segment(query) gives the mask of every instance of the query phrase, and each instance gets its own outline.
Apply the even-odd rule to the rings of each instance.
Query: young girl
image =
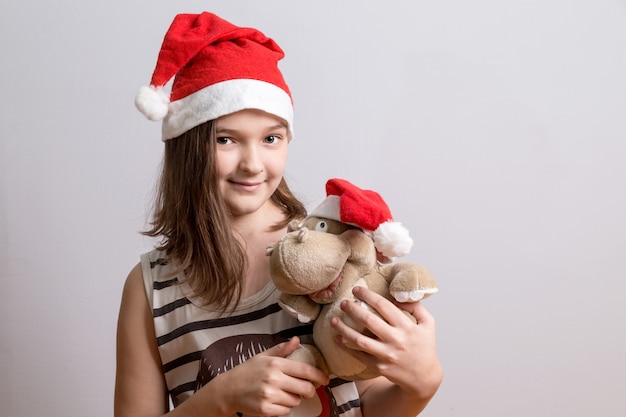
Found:
[[[303,326],[283,312],[277,303],[278,293],[270,279],[266,247],[280,239],[290,221],[305,217],[305,209],[290,191],[283,178],[289,141],[293,138],[293,111],[291,96],[277,65],[283,54],[278,45],[257,30],[235,26],[210,13],[177,15],[165,36],[150,86],[141,89],[135,104],[150,120],[163,120],[164,156],[162,174],[149,236],[161,238],[159,248],[144,255],[128,277],[123,291],[118,326],[115,413],[116,417],[191,416],[284,416],[298,409],[299,415],[328,416],[417,416],[441,384],[442,373],[436,353],[434,319],[419,302],[398,305],[417,319],[417,327],[391,302],[361,287],[354,295],[374,307],[385,321],[353,303],[343,305],[344,312],[378,336],[374,339],[355,332],[336,319],[333,324],[340,338],[361,347],[362,351],[349,351],[384,376],[356,383],[329,378],[317,368],[285,358],[312,332],[310,326]],[[170,96],[163,94],[163,86],[175,76]]]

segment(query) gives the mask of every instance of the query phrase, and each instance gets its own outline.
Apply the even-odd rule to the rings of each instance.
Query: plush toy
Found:
[[[305,345],[294,353],[295,358],[315,365],[329,374],[348,380],[362,380],[378,376],[375,372],[336,345],[334,339],[336,333],[330,325],[331,317],[339,316],[350,326],[362,332],[366,331],[343,314],[339,304],[344,300],[358,301],[351,292],[355,286],[366,287],[386,297],[400,302],[417,301],[437,292],[436,282],[426,268],[407,262],[392,263],[394,258],[408,253],[413,243],[406,229],[399,223],[393,221],[388,207],[379,194],[370,190],[363,190],[343,179],[330,179],[326,185],[327,197],[300,226],[290,226],[290,231],[279,241],[268,248],[271,277],[281,294],[279,303],[283,309],[304,323],[313,321],[313,339],[315,346]]]

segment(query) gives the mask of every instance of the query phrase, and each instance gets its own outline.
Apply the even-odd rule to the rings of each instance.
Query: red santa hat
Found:
[[[376,248],[388,261],[392,258],[408,254],[414,242],[410,237],[408,230],[398,222],[394,222],[389,208],[380,195],[374,191],[361,189],[346,180],[334,178],[327,181],[326,186],[327,198],[316,208],[309,215],[338,221],[359,227],[372,237]]]
[[[238,27],[211,13],[205,12],[199,14],[178,14],[165,35],[150,84],[141,88],[135,99],[136,107],[152,121],[162,121],[162,137],[164,141],[178,136],[191,128],[210,120],[245,109],[258,109],[281,118],[288,124],[290,138],[293,133],[293,104],[290,91],[278,67],[278,61],[284,57],[283,51],[274,41],[255,29]],[[164,87],[175,76],[169,97]]]

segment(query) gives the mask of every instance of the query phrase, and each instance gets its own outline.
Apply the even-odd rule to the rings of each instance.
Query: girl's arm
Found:
[[[299,404],[302,398],[310,398],[316,395],[314,384],[328,384],[328,377],[315,367],[284,358],[299,346],[298,337],[276,346],[215,378],[178,407],[168,413],[168,395],[157,347],[151,310],[145,293],[140,264],[131,271],[124,287],[118,323],[117,346],[117,367],[114,410],[115,417],[154,417],[161,416],[210,417],[231,416],[237,412],[253,415],[285,415],[290,408]]]
[[[139,263],[130,273],[126,281],[123,292],[118,321],[117,336],[116,375],[114,409],[115,417],[135,416],[140,417],[160,416],[168,411],[168,396],[163,374],[161,370],[161,363],[157,347],[152,316],[143,284],[141,267]]]
[[[392,303],[383,297],[365,288],[354,288],[354,295],[377,310],[384,320],[363,308],[357,303],[344,302],[341,309],[356,321],[371,330],[378,338],[370,338],[352,329],[336,318],[330,321],[338,333],[337,344],[380,373],[383,377],[357,382],[364,416],[415,417],[424,409],[439,387],[443,375],[436,351],[434,319],[420,302],[399,304],[399,307],[411,313],[417,321],[417,325],[412,321]],[[345,347],[343,341],[358,346],[360,350],[352,350]]]

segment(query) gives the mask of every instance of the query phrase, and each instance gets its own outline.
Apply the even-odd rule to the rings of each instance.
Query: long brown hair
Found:
[[[230,224],[230,214],[219,190],[215,162],[215,130],[213,120],[193,128],[176,138],[166,141],[161,174],[156,195],[150,229],[142,234],[162,239],[158,249],[165,251],[169,261],[177,265],[179,271],[184,271],[188,282],[196,296],[200,296],[207,305],[214,304],[224,312],[234,300],[236,306],[241,296],[241,281],[247,265],[244,249],[234,236]],[[305,207],[293,194],[283,178],[270,200],[285,211],[285,220],[274,227],[280,229],[293,220],[306,217]]]

